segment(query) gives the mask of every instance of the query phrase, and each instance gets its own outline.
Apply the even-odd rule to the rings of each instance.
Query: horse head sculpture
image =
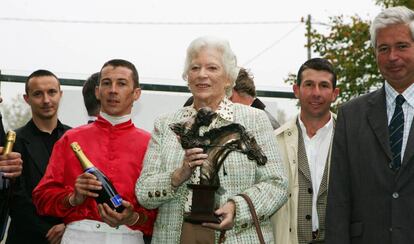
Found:
[[[266,165],[267,159],[254,137],[249,134],[243,126],[237,123],[233,123],[217,128],[212,129],[200,136],[199,132],[200,126],[209,126],[217,114],[209,108],[201,108],[198,112],[196,117],[183,122],[171,124],[170,127],[178,136],[181,144],[184,149],[187,149],[197,147],[203,148],[204,152],[209,156],[201,168],[200,184],[205,185],[219,185],[219,178],[218,173],[228,155],[233,151],[240,152],[247,155],[250,160],[254,160],[259,165]]]
[[[170,124],[169,126],[172,131],[178,136],[183,149],[188,149],[197,147],[204,148],[204,145],[208,144],[209,142],[203,140],[203,139],[199,134],[199,128],[202,126],[206,126],[210,125],[213,120],[217,115],[217,114],[207,107],[206,107],[199,110],[195,118],[191,118],[182,122]]]

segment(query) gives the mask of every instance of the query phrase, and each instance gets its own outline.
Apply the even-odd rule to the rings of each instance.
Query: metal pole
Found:
[[[311,59],[311,15],[309,14],[306,22],[307,36],[307,58],[310,59]]]

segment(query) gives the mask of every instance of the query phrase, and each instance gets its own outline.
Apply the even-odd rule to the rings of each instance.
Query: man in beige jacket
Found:
[[[301,109],[299,115],[275,130],[287,175],[289,179],[288,202],[272,216],[272,220],[275,243],[282,244],[323,243],[325,232],[325,215],[331,147],[335,121],[335,115],[330,112],[331,103],[335,101],[340,89],[336,88],[336,75],[330,62],[320,58],[315,58],[307,61],[301,66],[298,72],[296,84],[292,85],[294,93],[299,100]]]

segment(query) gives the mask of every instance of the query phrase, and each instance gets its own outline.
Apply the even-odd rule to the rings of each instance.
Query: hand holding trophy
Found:
[[[236,123],[232,123],[221,127],[212,129],[201,135],[199,131],[200,127],[205,126],[209,126],[217,114],[207,107],[200,109],[195,118],[183,122],[171,124],[170,127],[178,136],[183,149],[202,148],[204,153],[208,155],[201,167],[200,180],[200,184],[186,184],[193,192],[192,205],[191,212],[185,214],[185,221],[197,224],[209,222],[220,223],[220,218],[213,213],[216,207],[215,194],[220,185],[219,172],[225,160],[230,153],[234,151],[240,152],[247,155],[250,160],[255,160],[258,165],[264,165],[268,160],[258,145],[254,137],[250,136],[242,125]]]

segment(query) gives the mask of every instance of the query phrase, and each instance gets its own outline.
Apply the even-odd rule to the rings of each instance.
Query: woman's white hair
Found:
[[[226,96],[230,97],[233,88],[240,69],[237,65],[237,60],[235,55],[231,49],[228,41],[220,38],[209,36],[204,36],[196,39],[192,41],[187,49],[186,57],[182,77],[186,82],[188,78],[188,74],[192,60],[195,58],[200,51],[206,48],[210,48],[214,49],[218,51],[222,54],[222,62],[225,73],[231,81],[231,85],[226,90]]]
[[[376,17],[373,21],[370,28],[371,42],[372,46],[376,49],[376,38],[378,30],[387,27],[391,25],[400,24],[405,24],[409,27],[411,34],[412,39],[414,40],[414,11],[411,10],[404,6],[398,6],[396,7],[392,7],[384,10],[379,14]]]

